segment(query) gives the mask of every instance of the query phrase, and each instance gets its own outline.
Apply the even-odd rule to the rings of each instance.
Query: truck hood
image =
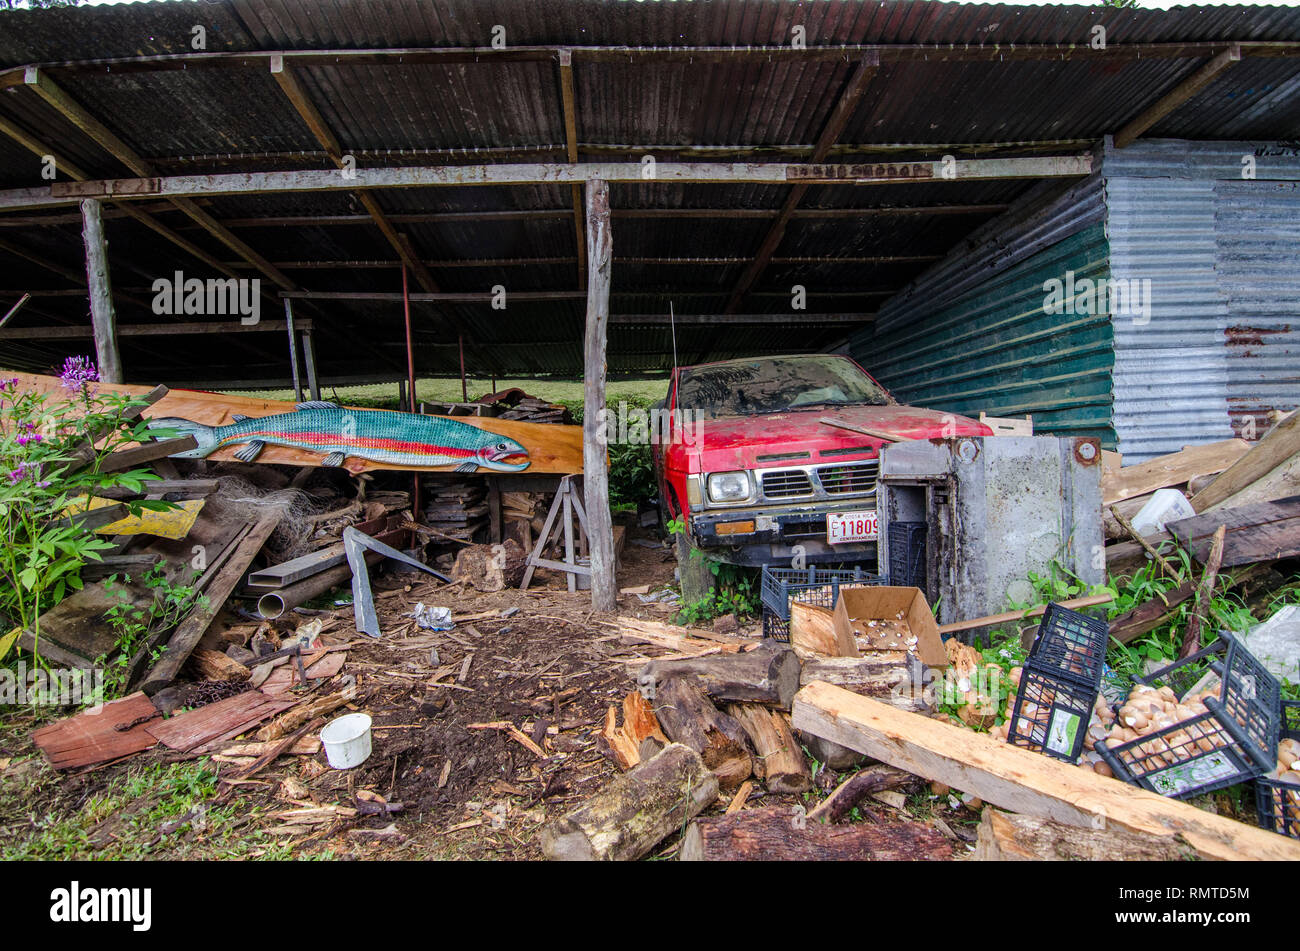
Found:
[[[836,418],[857,426],[877,430],[904,440],[936,438],[947,436],[992,436],[992,429],[970,418],[910,406],[890,405],[853,405],[812,408],[769,414],[702,421],[694,432],[700,440],[695,444],[686,443],[689,472],[706,472],[812,464],[874,457],[885,440],[820,423],[822,417]],[[857,448],[862,452],[845,452]]]

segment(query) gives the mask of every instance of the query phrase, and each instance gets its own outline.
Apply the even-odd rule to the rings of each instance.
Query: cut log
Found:
[[[797,729],[822,735],[888,764],[967,793],[1011,811],[1055,819],[1066,824],[1090,828],[1117,828],[1168,838],[1180,833],[1203,859],[1300,860],[1300,842],[1241,823],[1050,758],[935,719],[908,713],[828,684],[814,683],[802,689],[795,699],[793,722]]]
[[[889,861],[946,860],[952,857],[952,844],[939,831],[920,823],[861,823],[842,825],[827,825],[810,821],[797,812],[800,807],[770,806],[726,815],[705,817],[692,823],[683,839],[680,857],[682,861]]]
[[[1297,453],[1262,477],[1226,499],[1210,507],[1205,514],[1213,513],[1225,508],[1234,508],[1256,503],[1286,498],[1300,494],[1300,453]]]
[[[800,662],[792,649],[768,642],[749,651],[717,654],[705,657],[652,661],[644,666],[639,673],[640,683],[652,679],[656,682],[685,675],[697,676],[709,695],[718,701],[757,702],[787,710],[794,695],[799,688]]]
[[[1192,509],[1202,513],[1245,489],[1300,452],[1300,412],[1286,418],[1261,438],[1259,442],[1224,471],[1204,489],[1191,499]]]
[[[860,658],[808,656],[802,662],[800,680],[801,686],[817,681],[835,684],[860,695],[874,697],[902,709],[925,713],[932,709],[926,698],[923,667],[918,660],[901,652],[872,652],[871,656]]]
[[[757,754],[754,765],[755,776],[764,782],[769,792],[798,794],[811,788],[811,777],[807,760],[795,740],[786,715],[756,704],[741,703],[730,705],[726,710],[741,726],[749,737]]]
[[[889,766],[877,765],[860,771],[838,786],[831,794],[808,814],[809,820],[820,820],[823,816],[831,823],[840,822],[850,814],[855,806],[868,795],[885,790],[896,789],[912,781],[916,778],[901,770]]]
[[[638,767],[618,777],[573,811],[545,825],[541,833],[542,853],[551,860],[637,860],[648,854],[656,845],[718,799],[719,783],[695,751],[675,742]]]
[[[655,714],[666,736],[673,742],[686,745],[701,755],[706,766],[716,774],[722,789],[734,789],[753,772],[753,762],[746,733],[737,721],[718,710],[710,699],[699,679],[692,676],[676,676],[657,685],[653,704]]]
[[[623,769],[629,769],[639,764],[642,758],[639,751],[647,739],[659,740],[665,745],[668,741],[659,726],[652,706],[639,691],[632,691],[622,700],[623,722],[621,727],[616,726],[616,709],[613,705],[608,708],[605,724],[598,741],[602,753],[610,757]]]
[[[480,591],[491,592],[519,586],[527,567],[527,553],[513,538],[499,544],[466,546],[457,553],[451,573],[452,580],[465,582]]]
[[[199,646],[192,652],[187,665],[199,680],[243,682],[249,678],[251,673],[248,667],[223,653]]]
[[[809,653],[825,656],[855,656],[856,652],[849,652],[843,649],[840,639],[835,630],[833,609],[796,601],[791,602],[789,628],[791,645],[805,656]]]
[[[1196,852],[1179,837],[1158,837],[1117,829],[1084,829],[1045,818],[1008,813],[987,807],[983,813],[973,859],[987,861],[1183,861],[1196,859]]]
[[[1159,627],[1171,620],[1179,613],[1179,606],[1194,594],[1195,584],[1189,581],[1180,586],[1154,598],[1111,620],[1109,626],[1110,636],[1123,645],[1134,639]]]

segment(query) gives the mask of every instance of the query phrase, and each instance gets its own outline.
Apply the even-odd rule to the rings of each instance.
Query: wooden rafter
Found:
[[[1242,57],[1241,45],[1233,45],[1217,55],[1136,117],[1114,136],[1114,145],[1118,148],[1126,147],[1159,121],[1189,100],[1203,89],[1221,73],[1239,62]]]
[[[579,158],[577,124],[576,89],[571,53],[567,50],[559,50],[559,76],[562,112],[566,143],[566,155],[569,163],[577,163]],[[579,287],[586,286],[586,230],[583,187],[575,183],[571,188],[574,221],[578,276]]]

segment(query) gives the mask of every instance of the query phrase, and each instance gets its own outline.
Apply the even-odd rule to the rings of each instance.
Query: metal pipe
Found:
[[[460,374],[462,385],[462,392],[463,402],[468,403],[467,386],[467,382],[465,368],[463,335],[458,336],[459,349],[460,369]]]
[[[257,601],[258,613],[265,619],[271,620],[279,617],[296,607],[336,587],[348,583],[352,576],[351,568],[345,563],[323,571],[290,585],[262,594]],[[378,554],[370,551],[366,556],[367,563],[372,565],[383,558]]]
[[[408,405],[411,412],[418,412],[410,311],[410,301],[407,268],[404,262],[402,268],[402,286],[407,355],[409,400]],[[416,472],[412,477],[412,513],[416,522],[420,521],[421,503],[421,490],[420,475]]]

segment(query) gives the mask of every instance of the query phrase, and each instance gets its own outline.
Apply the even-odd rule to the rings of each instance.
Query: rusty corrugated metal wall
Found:
[[[1044,188],[975,234],[950,256],[886,304],[873,330],[857,334],[849,343],[852,355],[905,402],[975,416],[982,410],[996,416],[1033,415],[1036,432],[1099,436],[1108,447],[1115,443],[1111,425],[1111,326],[1107,316],[1062,299],[1063,314],[1049,313],[1044,306],[1046,284],[1071,272],[1078,280],[1101,281],[1108,275],[1101,179],[1096,175],[1070,189]]]
[[[1300,149],[1281,143],[1141,141],[1123,150],[1106,149],[1104,166],[1111,272],[1116,278],[1141,281],[1150,288],[1150,312],[1115,315],[1114,426],[1126,463],[1173,451],[1190,444],[1264,432],[1270,410],[1291,410],[1300,402]]]

